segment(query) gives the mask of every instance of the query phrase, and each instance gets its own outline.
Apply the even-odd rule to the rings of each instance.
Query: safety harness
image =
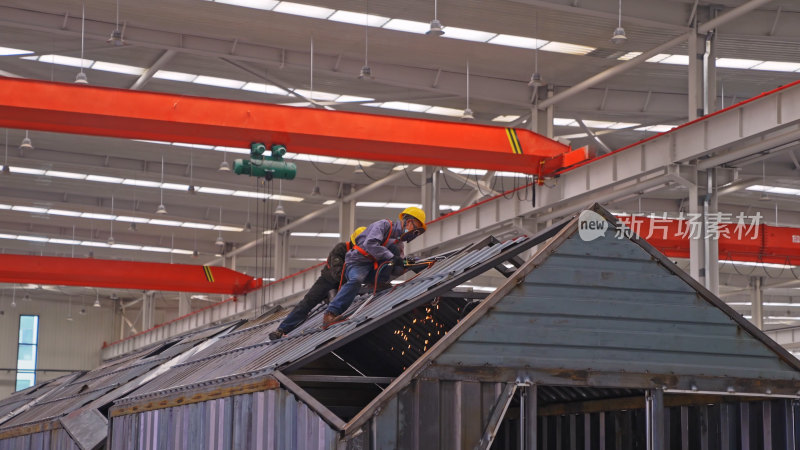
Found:
[[[369,259],[373,262],[373,266],[376,271],[379,265],[377,259],[371,254],[358,245],[354,245],[354,249],[356,250],[365,257]],[[392,233],[393,225],[392,221],[387,219],[389,223],[390,227],[385,239],[381,245],[385,248],[389,241]]]

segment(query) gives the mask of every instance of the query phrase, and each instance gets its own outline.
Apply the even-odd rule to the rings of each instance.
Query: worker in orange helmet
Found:
[[[408,207],[399,214],[399,221],[383,220],[372,223],[356,239],[356,245],[346,254],[344,274],[346,281],[328,307],[323,317],[323,327],[326,328],[330,325],[341,320],[341,316],[351,305],[363,283],[373,281],[377,285],[387,281],[392,274],[398,275],[403,273],[404,242],[409,242],[423,233],[426,229],[424,211],[417,207]],[[394,268],[383,270],[391,262]]]
[[[293,330],[305,321],[309,313],[316,305],[333,297],[340,286],[342,279],[342,273],[345,262],[346,253],[355,246],[356,237],[364,231],[367,227],[358,227],[351,235],[349,241],[336,244],[329,254],[319,277],[311,287],[302,300],[298,303],[281,323],[276,330],[269,333],[270,340],[276,340]]]

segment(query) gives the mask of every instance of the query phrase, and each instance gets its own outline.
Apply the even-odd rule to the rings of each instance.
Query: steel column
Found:
[[[440,170],[438,167],[424,166],[422,174],[421,201],[422,206],[428,220],[432,220],[440,216],[439,207],[439,175]]]

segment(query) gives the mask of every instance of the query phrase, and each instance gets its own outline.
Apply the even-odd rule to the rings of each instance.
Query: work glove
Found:
[[[403,258],[399,255],[395,255],[392,259],[391,261],[395,267],[403,267],[404,263],[404,262]]]

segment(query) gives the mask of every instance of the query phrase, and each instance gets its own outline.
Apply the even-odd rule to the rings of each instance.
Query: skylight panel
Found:
[[[282,103],[281,105],[285,106],[298,107],[309,107],[313,105],[309,102],[294,102],[290,103]]]
[[[499,34],[487,41],[492,44],[522,48],[533,49],[540,48],[549,43],[548,41],[525,37],[505,34]]]
[[[216,225],[215,227],[214,225],[214,230],[225,231],[235,232],[239,232],[243,231],[243,228],[239,227],[235,227],[223,225]]]
[[[84,68],[89,68],[94,62],[93,60],[83,59],[83,64],[81,58],[70,57],[59,55],[51,55],[43,55],[39,57],[39,61],[42,62],[60,65],[63,65],[75,67],[81,67],[82,63]]]
[[[406,32],[412,33],[423,34],[427,32],[430,27],[429,23],[413,21],[401,19],[392,19],[382,26],[382,28],[387,29]]]
[[[546,44],[540,47],[542,51],[546,51],[574,55],[585,55],[597,49],[593,47],[580,45],[553,41]]]
[[[513,122],[519,119],[521,117],[518,115],[499,115],[492,119],[492,121],[499,122],[508,123]]]
[[[28,168],[15,166],[10,166],[8,170],[12,173],[17,173],[33,175],[43,175],[47,172],[45,170],[39,169]]]
[[[297,3],[283,1],[273,8],[272,10],[276,12],[307,17],[321,19],[325,19],[331,16],[336,11],[333,9]]]
[[[0,56],[19,55],[24,55],[33,53],[33,51],[13,48],[5,47],[0,47]]]
[[[629,52],[617,58],[619,60],[625,61],[633,59],[637,57],[643,53],[641,52]]]
[[[333,101],[340,96],[340,94],[330,93],[318,91],[312,91],[300,89],[295,89],[294,92],[302,97],[319,101]]]
[[[178,221],[169,220],[155,219],[150,219],[149,218],[148,223],[153,225],[172,226],[177,227],[182,225],[182,222]]]
[[[654,63],[658,63],[667,58],[671,56],[673,56],[669,54],[658,54],[646,60],[646,62]]]
[[[334,100],[339,103],[360,102],[370,102],[375,100],[374,98],[370,98],[350,95],[341,95]]]
[[[138,245],[122,244],[116,244],[116,243],[111,246],[111,248],[117,249],[130,250],[141,250],[142,246]]]
[[[50,238],[47,242],[51,243],[69,245],[80,245],[81,241],[69,239]]]
[[[190,186],[185,184],[171,183],[162,183],[161,186],[163,189],[176,190],[183,191],[187,191],[189,187]]]
[[[477,30],[447,26],[443,28],[445,33],[442,37],[478,42],[487,42],[498,34]]]
[[[15,238],[18,240],[28,241],[39,242],[46,242],[50,239],[48,238],[41,237],[35,236],[31,236],[19,235]]]
[[[138,76],[144,73],[145,69],[141,67],[105,62],[101,61],[97,61],[90,67],[95,70],[112,72],[122,74],[134,75]]]
[[[144,246],[140,249],[143,251],[157,252],[166,253],[170,253],[171,249],[169,248],[163,247],[145,246]]]
[[[291,196],[287,195],[277,194],[276,195],[272,195],[272,199],[275,200],[280,200],[294,202],[300,202],[304,200],[302,197]]]
[[[17,235],[0,233],[0,239],[17,239]]]
[[[174,142],[170,145],[181,147],[193,148],[197,149],[210,150],[214,149],[215,147],[211,145],[196,144],[188,143]]]
[[[800,70],[800,63],[785,62],[773,61],[767,61],[750,68],[753,70],[776,71],[787,72],[794,72]]]
[[[689,65],[689,55],[671,55],[665,58],[658,62],[664,64],[685,65]]]
[[[608,128],[613,129],[621,129],[630,128],[641,125],[642,124],[636,123],[632,123],[619,122],[615,123]]]
[[[327,206],[336,203],[336,200],[325,200],[327,201],[323,202],[323,205]]]
[[[376,27],[381,27],[391,19],[386,17],[374,15],[367,15],[362,13],[340,10],[328,17],[328,20],[358,25],[364,25],[365,23],[369,26]]]
[[[15,211],[26,212],[34,213],[38,213],[42,214],[47,213],[47,209],[45,208],[34,207],[22,206],[13,206],[11,209]]]
[[[556,126],[563,126],[578,127],[579,125],[574,119],[566,118],[554,118],[552,123]]]
[[[95,175],[88,175],[85,179],[88,181],[92,181],[108,183],[112,183],[116,184],[121,183],[125,180],[123,178]]]
[[[103,214],[99,213],[95,213],[83,212],[85,213],[81,213],[81,217],[84,218],[92,219],[105,220],[113,220],[117,217],[115,215]]]
[[[181,227],[200,229],[207,229],[209,230],[214,228],[214,225],[210,224],[199,223],[189,222],[182,222]]]
[[[191,82],[195,80],[199,75],[180,72],[169,71],[163,70],[158,70],[153,76],[153,78],[169,80],[173,81],[186,82]]]
[[[249,154],[251,150],[237,147],[221,146],[216,146],[213,150],[226,152],[230,153],[245,154]]]
[[[60,171],[49,170],[44,174],[48,176],[57,177],[71,179],[84,179],[88,176],[85,174],[76,173]]]
[[[201,193],[213,194],[222,195],[232,195],[235,191],[230,189],[226,189],[209,187],[200,187],[196,190]]]
[[[47,214],[53,215],[57,215],[73,217],[77,217],[81,215],[81,213],[77,211],[64,210],[54,209],[47,209]]]
[[[227,4],[232,5],[250,8],[265,10],[271,10],[280,2],[276,0],[216,0],[217,3]]]
[[[244,191],[238,190],[233,193],[234,196],[250,198],[257,198],[266,199],[270,198],[269,194],[249,191]]]
[[[194,79],[193,83],[213,86],[225,88],[238,89],[242,88],[245,84],[244,81],[201,75]]]
[[[486,174],[487,170],[482,169],[464,168],[448,168],[448,170],[454,173],[461,174],[475,175],[482,176]]]
[[[391,101],[389,102],[385,102],[379,106],[380,108],[397,110],[413,112],[424,112],[432,107],[427,105],[404,102],[396,101]]]
[[[249,91],[275,95],[289,95],[289,92],[283,89],[276,86],[262,83],[249,82],[240,89]]]
[[[117,221],[126,222],[143,223],[147,223],[149,220],[145,218],[130,216],[117,216],[115,220]]]
[[[121,184],[127,185],[131,185],[141,187],[160,187],[161,183],[152,181],[133,179],[125,179]]]
[[[749,69],[759,64],[763,63],[763,61],[757,60],[746,59],[730,58],[717,58],[715,63],[717,68],[726,68],[745,69]]]
[[[434,106],[424,112],[431,114],[448,116],[457,117],[461,117],[463,113],[463,110]]]

